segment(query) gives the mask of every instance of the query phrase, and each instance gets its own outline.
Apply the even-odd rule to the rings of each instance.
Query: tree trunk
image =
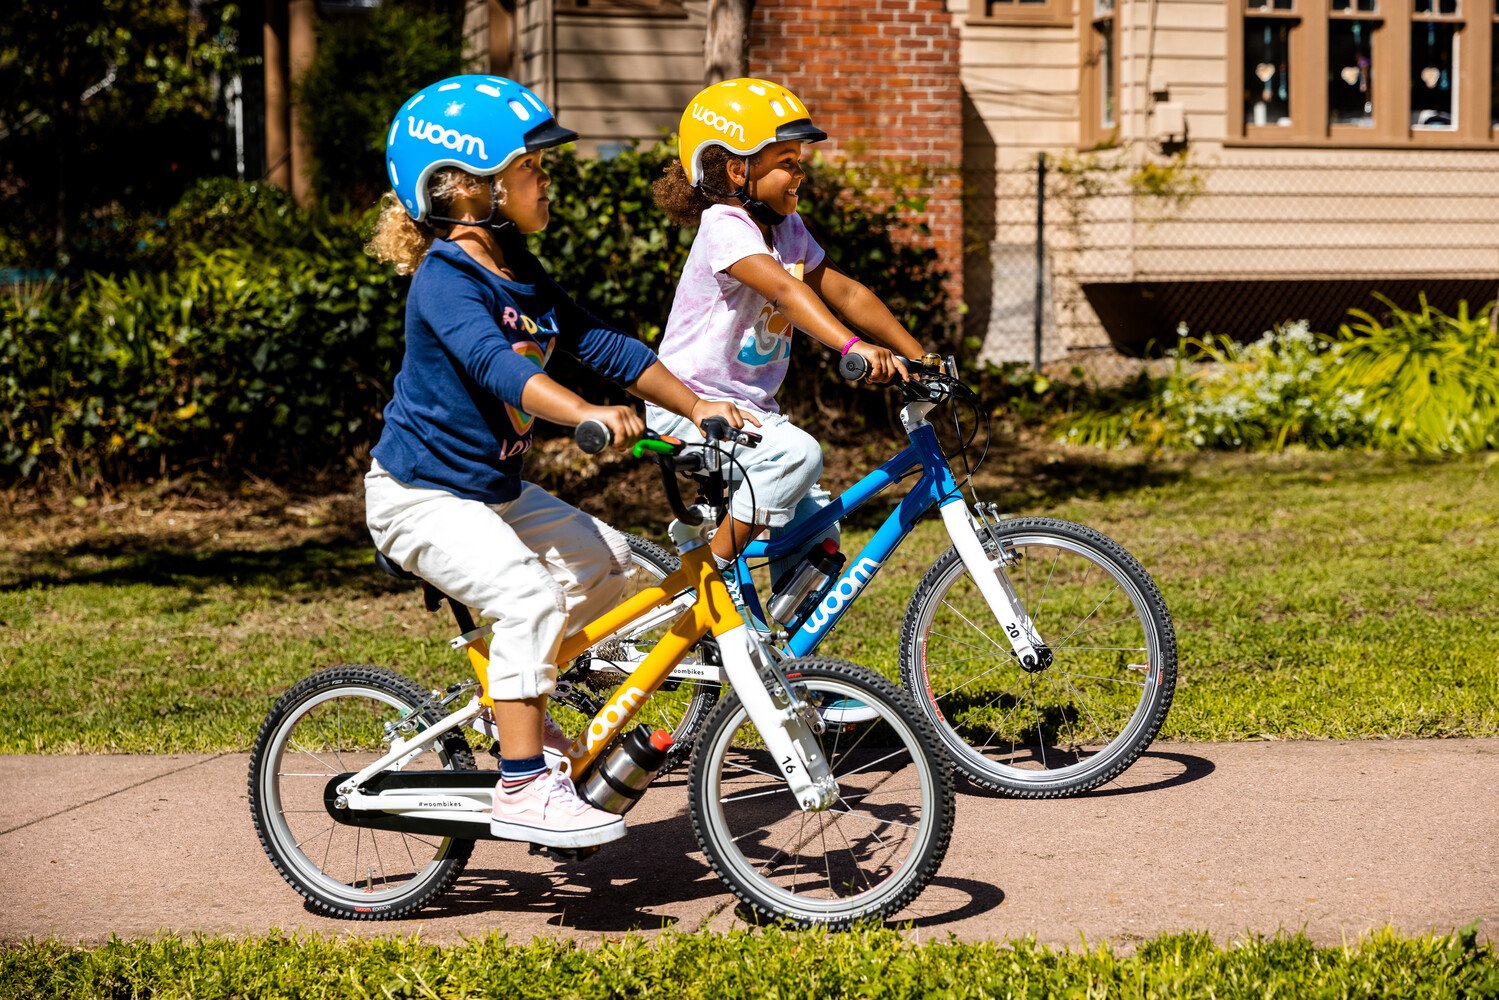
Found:
[[[708,0],[707,21],[704,49],[705,83],[711,84],[748,75],[749,25],[755,0]]]

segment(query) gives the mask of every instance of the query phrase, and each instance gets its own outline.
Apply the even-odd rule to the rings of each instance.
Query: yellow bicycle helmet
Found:
[[[785,218],[748,195],[746,183],[739,192],[719,192],[705,186],[701,171],[701,155],[708,146],[721,146],[733,153],[748,157],[771,143],[792,140],[810,142],[825,140],[827,135],[812,124],[808,111],[796,96],[778,84],[758,78],[739,78],[710,85],[695,96],[684,111],[679,126],[679,157],[689,182],[713,195],[737,197],[757,219],[763,214],[774,217],[761,220],[775,225]]]

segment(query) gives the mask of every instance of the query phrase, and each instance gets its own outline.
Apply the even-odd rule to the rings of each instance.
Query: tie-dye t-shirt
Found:
[[[706,210],[682,273],[659,352],[660,360],[686,385],[705,398],[731,401],[745,408],[767,413],[779,412],[775,397],[788,367],[793,329],[789,321],[758,292],[728,275],[727,268],[754,254],[769,254],[797,279],[822,264],[825,252],[812,238],[795,212],[773,229],[774,247],[768,247],[759,228],[742,208],[716,204]]]

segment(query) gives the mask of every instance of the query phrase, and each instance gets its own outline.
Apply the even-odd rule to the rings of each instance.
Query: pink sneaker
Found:
[[[498,784],[495,788],[491,822],[491,833],[498,838],[533,843],[548,847],[575,848],[600,845],[622,838],[626,832],[624,817],[595,808],[579,797],[570,778],[554,768],[537,778],[519,792],[507,795]]]

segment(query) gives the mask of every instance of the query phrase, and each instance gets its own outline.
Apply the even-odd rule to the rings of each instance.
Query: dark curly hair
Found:
[[[675,225],[686,227],[699,226],[702,212],[713,204],[728,203],[728,199],[709,195],[689,182],[680,160],[673,160],[653,186],[655,201]],[[703,180],[716,190],[729,190],[731,186],[726,169],[731,154],[724,147],[714,145],[703,150],[699,164]]]

